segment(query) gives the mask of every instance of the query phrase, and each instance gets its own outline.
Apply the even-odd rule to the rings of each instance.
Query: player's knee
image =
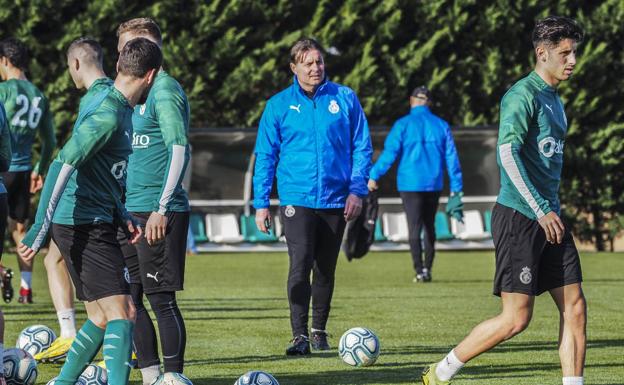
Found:
[[[105,329],[107,324],[107,320],[105,316],[101,313],[97,313],[99,314],[95,314],[89,315],[89,320],[96,326],[101,329]]]
[[[565,307],[564,316],[564,320],[567,322],[571,322],[575,324],[581,325],[585,325],[586,321],[586,303],[585,298],[581,296],[570,304]]]
[[[531,319],[531,315],[525,312],[519,312],[521,313],[515,314],[511,317],[507,317],[505,321],[506,337],[507,339],[517,335],[524,331],[530,323]]]
[[[128,302],[127,315],[127,319],[132,322],[134,323],[136,321],[137,309],[132,301],[130,301]]]
[[[52,252],[48,252],[44,258],[44,264],[47,270],[55,268],[58,264],[62,262],[62,257],[60,254]]]

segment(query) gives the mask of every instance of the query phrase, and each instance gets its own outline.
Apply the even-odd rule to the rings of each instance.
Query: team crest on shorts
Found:
[[[285,210],[285,216],[290,218],[294,216],[296,211],[295,212],[295,208],[292,205],[288,205]]]
[[[532,280],[532,276],[531,269],[527,266],[525,266],[520,274],[520,281],[524,284],[530,284]]]
[[[328,108],[329,112],[333,114],[337,114],[340,110],[340,108],[336,100],[331,100],[329,105]]]
[[[129,285],[130,283],[130,275],[129,271],[127,267],[124,267],[124,272],[123,270],[124,278]]]

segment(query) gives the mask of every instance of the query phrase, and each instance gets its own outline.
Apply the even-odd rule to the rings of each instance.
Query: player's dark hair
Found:
[[[146,35],[150,36],[156,40],[160,46],[162,43],[162,36],[161,31],[157,23],[153,19],[146,17],[141,18],[135,18],[127,21],[120,24],[117,30],[117,37],[124,33],[129,32],[140,35]]]
[[[325,51],[321,45],[315,40],[311,38],[302,38],[296,42],[293,46],[290,51],[290,62],[294,64],[302,61],[305,53],[311,50],[318,50],[323,56],[325,53]]]
[[[145,38],[136,38],[129,41],[122,50],[118,62],[118,72],[127,75],[138,77],[142,77],[146,75],[149,70],[161,68],[162,62],[162,53],[157,44]]]
[[[550,16],[537,22],[533,31],[532,40],[534,47],[536,47],[541,43],[545,43],[550,46],[555,46],[564,39],[571,39],[579,43],[583,41],[584,35],[582,27],[574,20],[568,17],[556,16]]]
[[[29,60],[27,47],[20,40],[10,37],[0,41],[0,57],[6,57],[10,61],[12,65],[24,71],[27,69],[28,61]]]
[[[80,59],[90,64],[98,66],[101,69],[103,65],[103,51],[101,45],[94,39],[90,37],[80,37],[72,42],[69,47],[67,51],[68,57],[74,50],[81,49],[82,51],[82,55],[80,55]]]

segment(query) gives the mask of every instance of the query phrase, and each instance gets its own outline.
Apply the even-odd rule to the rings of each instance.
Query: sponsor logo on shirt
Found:
[[[142,104],[140,107],[139,111],[140,113],[140,115],[144,115],[144,114],[146,110],[146,104]]]
[[[149,145],[150,141],[150,137],[147,135],[138,135],[135,133],[133,133],[132,147],[135,148],[147,148]]]
[[[546,137],[539,141],[538,145],[540,153],[545,157],[550,158],[556,154],[563,154],[564,145],[564,141],[556,139],[552,137]]]

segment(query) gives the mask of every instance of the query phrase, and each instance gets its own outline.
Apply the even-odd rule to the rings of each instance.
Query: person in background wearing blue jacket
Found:
[[[326,327],[330,309],[337,259],[346,222],[357,217],[361,211],[362,200],[368,193],[367,184],[371,164],[372,148],[367,120],[355,92],[347,87],[330,81],[326,78],[322,47],[313,39],[304,38],[295,43],[290,52],[290,67],[295,77],[292,85],[269,99],[260,121],[255,151],[256,160],[253,180],[257,227],[266,233],[271,224],[269,201],[273,180],[276,175],[280,207],[280,216],[283,222],[290,263],[287,287],[293,338],[286,351],[286,355],[310,355],[310,340],[314,350],[329,350]],[[311,338],[308,332],[308,316],[311,298],[312,300],[312,319]]]
[[[431,93],[425,86],[415,88],[410,97],[410,113],[396,121],[386,139],[383,151],[371,170],[368,188],[372,191],[378,188],[377,182],[389,169],[396,159],[400,158],[397,174],[397,186],[402,200],[408,223],[410,249],[416,274],[413,282],[431,282],[431,272],[435,251],[435,217],[443,184],[443,172],[447,169],[450,181],[451,199],[461,203],[462,189],[462,173],[453,138],[448,123],[431,112],[429,108],[431,101]],[[423,265],[421,242],[421,232],[424,224],[425,232],[425,259]]]

